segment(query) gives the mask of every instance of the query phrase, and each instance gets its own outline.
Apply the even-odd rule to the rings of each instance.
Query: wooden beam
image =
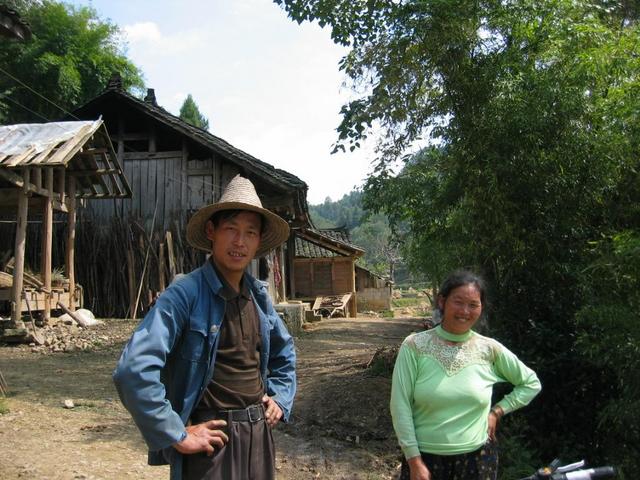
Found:
[[[120,129],[118,135],[111,137],[111,140],[116,142],[123,141],[130,141],[149,140],[149,134],[145,132],[146,133],[129,133],[125,134],[122,129],[121,133]],[[119,125],[120,127],[121,121],[123,125],[123,120],[121,117],[119,120]]]
[[[53,174],[54,172],[52,168],[47,168],[45,172],[45,187],[49,192],[49,196],[44,200],[43,211],[43,222],[41,269],[41,273],[43,281],[43,285],[46,292],[45,295],[43,317],[43,321],[47,324],[50,318],[51,306],[51,289],[52,247],[53,225],[53,187],[54,183]]]
[[[75,248],[76,214],[76,191],[75,178],[70,176],[69,181],[68,189],[69,196],[67,204],[69,209],[68,218],[69,225],[68,226],[66,251],[65,254],[66,271],[69,284],[69,310],[75,311],[76,298],[75,297],[75,268],[74,264]]]
[[[25,248],[28,213],[28,200],[30,180],[30,171],[27,167],[23,172],[23,190],[19,200],[14,255],[15,260],[14,265],[12,289],[11,312],[11,318],[14,328],[18,329],[25,328],[22,318],[21,312],[23,284],[24,280],[24,266]]]
[[[109,175],[122,173],[117,169],[103,169],[89,170],[83,169],[85,170],[68,170],[67,172],[71,175],[75,177],[88,176]]]
[[[66,165],[67,161],[75,155],[80,150],[93,134],[93,124],[87,124],[79,129],[74,138],[66,142],[63,147],[58,149],[56,153],[49,157],[46,161],[46,165],[52,165],[61,164]]]
[[[152,159],[175,158],[182,158],[182,151],[161,151],[156,153],[148,152],[124,152],[124,160],[141,160]]]
[[[29,181],[25,183],[24,176],[21,176],[12,171],[8,169],[0,168],[0,177],[5,179],[12,183],[19,188],[24,189],[26,184],[27,192],[32,192],[45,197],[48,193],[46,190],[38,187]],[[27,177],[30,178],[30,175]]]

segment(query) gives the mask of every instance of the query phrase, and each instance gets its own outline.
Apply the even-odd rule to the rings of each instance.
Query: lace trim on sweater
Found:
[[[407,338],[407,343],[420,355],[427,356],[435,360],[441,365],[447,376],[452,376],[468,366],[474,364],[489,364],[493,363],[499,351],[499,346],[498,342],[475,333],[469,340],[453,344],[439,337],[434,330],[430,330],[414,334]]]

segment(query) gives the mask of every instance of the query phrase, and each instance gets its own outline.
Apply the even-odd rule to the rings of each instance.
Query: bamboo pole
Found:
[[[176,264],[174,248],[171,230],[168,230],[166,233],[167,252],[169,260],[170,280],[171,282],[175,278],[176,272]]]
[[[166,287],[165,266],[165,246],[164,242],[160,242],[159,247],[158,271],[159,277],[159,290],[160,292],[164,291]]]
[[[133,316],[136,300],[135,277],[135,273],[134,254],[132,249],[128,247],[127,252],[127,259],[128,279],[129,307],[128,312],[130,318],[134,318]]]
[[[41,269],[44,291],[44,302],[43,321],[47,324],[50,318],[51,306],[51,282],[53,226],[53,168],[48,168],[45,173],[45,187],[48,191],[49,195],[45,200],[43,207],[43,223]]]
[[[74,264],[75,248],[76,218],[76,189],[75,178],[70,176],[68,180],[68,227],[66,251],[66,266],[67,276],[69,283],[69,310],[74,312],[76,303],[75,292],[75,268]]]
[[[22,293],[24,278],[24,264],[26,236],[28,212],[28,189],[30,182],[30,170],[26,167],[23,173],[23,188],[18,203],[17,224],[15,246],[15,259],[13,275],[11,310],[11,318],[14,328],[19,329],[26,329],[22,319],[22,301],[21,297]]]

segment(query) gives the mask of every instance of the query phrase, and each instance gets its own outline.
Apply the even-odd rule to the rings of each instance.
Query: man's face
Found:
[[[225,220],[221,220],[216,228],[211,221],[206,222],[206,229],[207,238],[212,241],[212,256],[217,267],[225,277],[241,274],[254,257],[261,241],[261,218],[259,214],[249,211],[243,211],[233,217]]]

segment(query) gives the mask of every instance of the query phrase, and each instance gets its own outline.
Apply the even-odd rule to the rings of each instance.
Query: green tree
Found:
[[[94,9],[87,7],[76,7],[48,0],[41,2],[16,2],[22,17],[29,22],[32,32],[32,39],[27,42],[0,41],[0,93],[3,107],[0,112],[1,123],[15,123],[58,119],[64,117],[68,111],[97,95],[105,88],[109,79],[114,72],[119,72],[125,88],[140,90],[143,86],[142,75],[139,69],[126,57],[117,26],[100,18]]]
[[[207,118],[200,112],[197,105],[193,99],[191,94],[189,94],[183,103],[180,109],[179,117],[186,122],[192,125],[205,130],[209,130],[209,122]]]
[[[638,151],[640,34],[635,6],[623,3],[553,0],[508,2],[442,1],[397,1],[278,0],[296,21],[315,20],[330,27],[335,41],[351,48],[340,66],[359,88],[360,96],[343,107],[337,149],[356,148],[375,126],[379,129],[379,157],[374,175],[366,182],[364,206],[389,214],[392,230],[401,225],[408,229],[403,248],[406,260],[435,280],[452,268],[464,265],[482,270],[493,287],[492,332],[537,370],[543,382],[542,398],[522,414],[529,421],[518,425],[519,438],[534,438],[535,456],[523,456],[540,463],[559,454],[566,458],[585,456],[595,462],[614,454],[615,434],[595,425],[610,378],[605,369],[573,346],[576,335],[584,326],[583,272],[592,261],[591,242],[640,229],[640,156]],[[433,146],[412,157],[403,157],[408,148],[418,139],[429,139]],[[639,470],[638,457],[629,452],[625,467],[629,473]],[[404,158],[402,174],[393,176],[390,165]],[[606,345],[595,338],[593,347]]]

